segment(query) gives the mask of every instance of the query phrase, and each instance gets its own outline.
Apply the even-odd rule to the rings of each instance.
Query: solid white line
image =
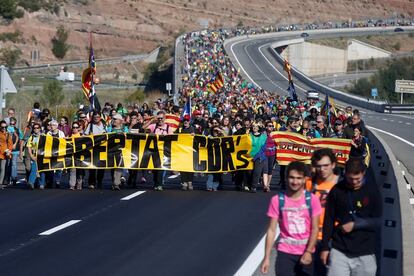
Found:
[[[134,193],[127,196],[123,198],[120,199],[122,200],[129,200],[142,194],[146,192],[144,191],[138,191]]]
[[[245,261],[242,265],[234,275],[234,276],[238,276],[253,275],[253,274],[259,266],[264,257],[265,245],[266,239],[266,235],[264,235],[260,241]],[[276,241],[276,239],[279,235],[279,227],[277,227],[275,238]]]
[[[65,223],[50,229],[39,234],[40,235],[50,235],[56,232],[68,227],[77,223],[81,221],[82,220],[71,220]]]
[[[230,46],[230,49],[232,53],[238,64],[247,77],[249,78],[252,83],[256,85],[260,90],[261,88],[250,76],[241,64],[239,60],[235,54],[233,48],[236,45],[242,42],[245,42],[243,41],[239,41],[234,43]]]
[[[411,190],[411,185],[410,184],[406,184],[406,186],[407,190]]]
[[[410,198],[410,204],[413,205],[414,205],[414,198]]]
[[[382,133],[386,134],[395,138],[413,147],[414,147],[414,143],[411,143],[411,142],[396,135],[388,132],[371,126],[366,126],[369,128]]]

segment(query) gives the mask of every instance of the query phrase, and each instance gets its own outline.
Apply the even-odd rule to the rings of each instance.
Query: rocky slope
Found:
[[[57,62],[51,51],[51,38],[55,35],[57,25],[63,25],[66,29],[70,30],[69,43],[71,47],[64,60],[79,60],[87,58],[88,32],[92,32],[95,51],[97,58],[110,57],[147,52],[161,45],[172,44],[176,36],[181,32],[199,29],[207,23],[210,27],[233,26],[240,24],[247,26],[260,26],[274,24],[355,20],[371,18],[388,18],[397,16],[410,17],[414,16],[414,2],[410,0],[401,1],[393,0],[365,0],[361,1],[341,0],[233,0],[85,0],[67,0],[62,2],[58,12],[53,12],[42,10],[32,13],[26,12],[23,18],[15,20],[9,24],[1,23],[0,28],[0,33],[18,31],[22,32],[22,39],[19,43],[5,42],[0,42],[0,47],[15,47],[21,50],[23,60],[30,61],[30,50],[40,50],[40,63],[48,63]]]

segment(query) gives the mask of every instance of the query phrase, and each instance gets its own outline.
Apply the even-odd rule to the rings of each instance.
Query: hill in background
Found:
[[[18,63],[22,64],[22,60],[30,61],[30,52],[34,50],[40,50],[40,63],[52,63],[58,60],[51,51],[53,38],[59,25],[63,25],[65,29],[70,31],[67,43],[71,46],[63,60],[81,60],[87,58],[88,32],[93,32],[95,55],[99,58],[110,57],[148,52],[161,45],[165,46],[172,45],[175,38],[181,33],[193,30],[197,30],[208,24],[210,28],[227,27],[233,27],[237,25],[252,26],[261,26],[273,24],[311,23],[316,22],[357,20],[371,18],[410,17],[414,15],[414,1],[376,0],[357,1],[313,0],[259,0],[255,1],[239,0],[157,0],[53,0],[13,0],[19,5],[25,6],[23,17],[11,21],[3,20],[0,26],[0,33],[19,33],[17,40],[0,42],[0,47],[19,49],[21,53]],[[35,8],[31,7],[36,3],[40,5]],[[18,6],[17,9],[24,10]]]

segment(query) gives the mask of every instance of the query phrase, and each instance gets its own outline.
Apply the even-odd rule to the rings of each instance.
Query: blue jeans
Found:
[[[35,161],[31,160],[31,169],[28,181],[29,186],[30,185],[34,185],[36,181],[37,177],[37,170],[38,172],[37,164]],[[45,173],[41,172],[40,175],[39,182],[39,186],[40,186],[44,187],[45,183]]]

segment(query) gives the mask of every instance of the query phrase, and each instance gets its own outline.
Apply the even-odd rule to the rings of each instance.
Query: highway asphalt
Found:
[[[282,65],[279,64],[269,50],[270,45],[275,42],[290,39],[298,38],[298,34],[281,33],[278,37],[242,40],[235,41],[231,42],[226,45],[226,50],[233,62],[242,68],[241,73],[248,79],[255,82],[260,87],[268,91],[272,91],[286,96],[288,84],[287,77]],[[414,124],[414,115],[404,115],[377,113],[360,108],[362,112],[362,118],[367,125],[380,130],[379,134],[386,140],[396,156],[407,168],[410,174],[414,175],[414,132],[412,128]],[[300,97],[304,97],[306,90],[311,88],[297,80],[294,76],[294,81],[297,93]],[[312,34],[311,38],[315,39],[326,38],[336,36],[335,31],[331,33],[317,34]],[[379,32],[362,32],[353,33],[352,36],[360,35],[374,34]],[[340,34],[344,37],[351,34]],[[347,103],[340,103],[344,105]]]
[[[8,276],[27,275],[232,275],[236,272],[265,233],[267,223],[266,212],[270,198],[277,192],[265,193],[259,192],[255,194],[234,191],[229,178],[227,175],[224,190],[213,192],[204,191],[205,178],[198,178],[195,191],[179,191],[178,178],[167,182],[165,192],[156,192],[149,189],[150,185],[139,188],[146,192],[129,200],[120,200],[126,196],[135,193],[136,189],[124,189],[119,192],[109,190],[110,180],[108,176],[105,182],[107,189],[74,191],[59,189],[29,191],[21,186],[4,189],[0,194],[0,275]],[[80,220],[80,222],[49,235],[38,234],[72,220]]]

